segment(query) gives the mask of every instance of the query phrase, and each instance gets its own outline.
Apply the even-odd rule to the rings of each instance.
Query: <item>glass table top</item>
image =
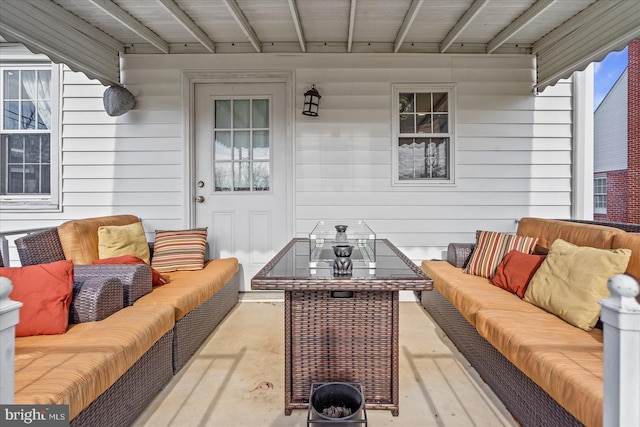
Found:
[[[315,284],[333,284],[352,285],[359,288],[366,285],[377,286],[384,284],[399,289],[431,289],[432,281],[427,275],[392,244],[386,239],[376,240],[376,258],[375,267],[365,260],[355,247],[352,256],[353,270],[350,276],[335,276],[333,269],[333,253],[330,261],[328,254],[318,261],[311,262],[309,239],[298,238],[293,240],[264,267],[252,280],[252,289],[288,289],[295,285],[306,287]],[[330,245],[322,251],[332,251]]]

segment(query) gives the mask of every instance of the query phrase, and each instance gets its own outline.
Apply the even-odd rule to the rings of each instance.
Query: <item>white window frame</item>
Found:
[[[50,194],[46,195],[39,194],[17,195],[0,195],[0,211],[60,211],[61,189],[60,177],[61,163],[61,122],[62,100],[61,92],[63,75],[62,66],[49,62],[30,62],[8,61],[3,60],[0,64],[0,74],[8,69],[17,70],[25,70],[44,69],[51,70],[51,118],[50,141]],[[0,77],[0,103],[4,98],[4,86]],[[0,130],[4,132],[3,125],[0,121]]]
[[[607,175],[595,175],[594,178],[593,188],[594,194],[594,213],[599,214],[607,214],[607,182],[608,178]],[[605,207],[597,206],[596,201],[596,196],[600,196],[605,195]],[[596,182],[598,180],[604,180],[604,194],[596,191],[597,187]]]
[[[391,115],[392,113],[392,185],[412,187],[418,186],[422,187],[431,186],[451,186],[455,184],[456,180],[455,156],[456,150],[455,136],[456,132],[456,85],[440,83],[438,84],[409,84],[404,83],[400,84],[392,84]],[[431,179],[427,178],[408,180],[406,179],[400,180],[399,175],[399,137],[418,137],[422,136],[443,137],[449,138],[449,175],[448,179]],[[439,133],[433,134],[400,134],[399,103],[399,98],[400,94],[405,92],[414,92],[418,93],[423,92],[446,92],[448,95],[448,133],[444,134]]]

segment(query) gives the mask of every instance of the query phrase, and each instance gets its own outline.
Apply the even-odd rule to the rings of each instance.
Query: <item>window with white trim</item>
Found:
[[[395,110],[393,114],[393,159],[394,185],[414,185],[448,183],[454,183],[454,87],[438,85],[394,85],[393,92]]]
[[[603,176],[596,176],[594,179],[594,213],[607,213],[607,176],[605,175]]]
[[[4,65],[0,67],[0,96],[2,103],[0,109],[0,205],[2,209],[58,209],[58,156],[59,78],[59,66],[45,65]]]

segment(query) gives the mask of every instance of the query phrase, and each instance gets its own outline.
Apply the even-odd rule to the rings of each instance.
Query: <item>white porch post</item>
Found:
[[[601,301],[602,311],[601,318],[604,324],[604,408],[603,427],[626,426],[640,426],[640,359],[640,306],[635,298],[640,291],[640,285],[633,277],[626,275],[616,275],[609,279],[608,286],[611,294],[609,298]]]
[[[15,326],[19,320],[19,309],[22,305],[22,303],[10,300],[9,295],[12,289],[12,283],[7,277],[0,277],[0,404],[12,404],[14,401],[14,365],[15,343]]]

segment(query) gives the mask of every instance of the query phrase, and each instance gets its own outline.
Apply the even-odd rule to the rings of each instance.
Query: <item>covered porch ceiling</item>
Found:
[[[609,52],[622,49],[633,39],[640,37],[640,1],[635,0],[0,0],[0,34],[5,42],[16,42],[100,81],[105,85],[120,84],[119,57],[121,53],[178,55],[188,53],[220,54],[235,53],[385,53],[445,54],[456,53],[495,55],[518,53],[535,54],[537,59],[537,89],[541,90],[601,59]]]

